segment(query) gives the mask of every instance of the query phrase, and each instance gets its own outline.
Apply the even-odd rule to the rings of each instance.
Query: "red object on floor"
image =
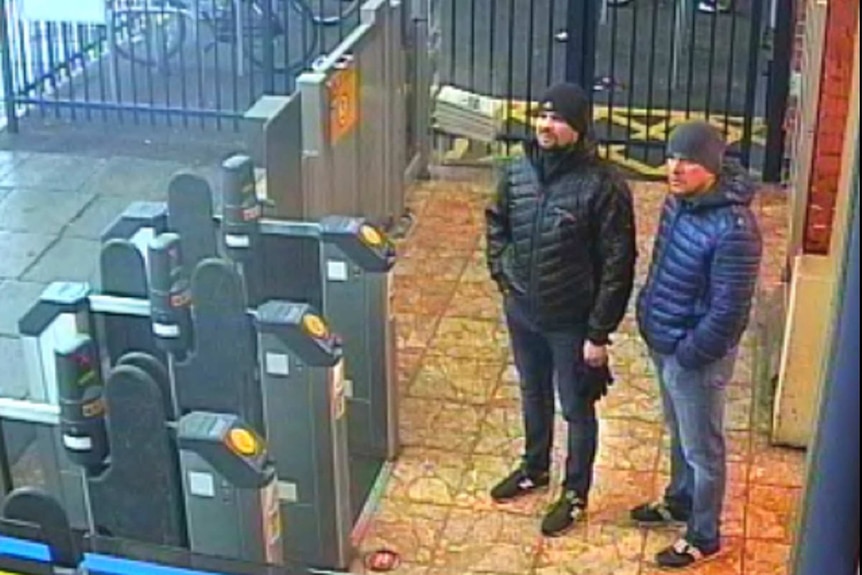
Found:
[[[400,557],[397,553],[391,550],[379,550],[366,556],[366,568],[373,572],[389,572],[393,571],[399,567],[401,562]]]

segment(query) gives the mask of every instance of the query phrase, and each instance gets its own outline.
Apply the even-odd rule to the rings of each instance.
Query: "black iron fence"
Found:
[[[296,77],[345,38],[360,22],[361,0],[107,0],[104,21],[77,24],[28,20],[19,10],[22,0],[0,0],[4,65],[3,89],[9,128],[15,130],[18,116],[27,111],[60,119],[95,119],[123,123],[222,125],[236,122],[262,94],[292,94]]]
[[[592,88],[597,132],[606,153],[621,164],[645,175],[659,174],[667,135],[676,124],[693,117],[705,118],[724,130],[734,152],[748,164],[760,165],[767,152],[783,154],[781,142],[767,142],[767,64],[773,57],[772,38],[775,9],[781,0],[438,0],[435,4],[435,26],[438,31],[438,87],[450,86],[488,98],[498,104],[504,119],[503,137],[521,137],[530,126],[532,105],[546,86],[564,78]],[[784,103],[779,89],[769,118],[782,122]],[[770,71],[774,78],[788,78],[790,66],[773,66]],[[789,20],[782,19],[783,26],[793,26]]]

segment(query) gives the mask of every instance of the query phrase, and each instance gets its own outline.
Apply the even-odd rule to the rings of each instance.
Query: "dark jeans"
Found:
[[[523,415],[526,434],[526,452],[524,458],[524,467],[529,474],[540,474],[550,470],[554,430],[555,403],[554,398],[554,381],[556,383],[564,418],[568,424],[568,454],[566,466],[565,488],[576,493],[586,501],[591,488],[598,441],[598,423],[595,406],[584,377],[583,347],[585,342],[585,330],[548,333],[539,330],[521,304],[509,296],[506,301],[506,313],[516,365],[520,375]]]
[[[675,357],[653,354],[662,394],[665,417],[672,441],[671,453],[672,477],[666,492],[668,504],[690,512],[687,537],[689,542],[706,551],[719,549],[721,542],[721,516],[726,493],[727,471],[725,429],[726,388],[733,375],[738,352],[734,351],[725,358],[698,370],[688,370],[680,366]]]

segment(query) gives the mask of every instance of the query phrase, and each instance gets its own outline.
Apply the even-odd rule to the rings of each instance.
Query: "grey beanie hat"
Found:
[[[667,151],[669,157],[691,161],[697,163],[716,175],[721,173],[727,147],[721,133],[709,123],[702,121],[691,121],[680,125],[672,133],[668,142]]]

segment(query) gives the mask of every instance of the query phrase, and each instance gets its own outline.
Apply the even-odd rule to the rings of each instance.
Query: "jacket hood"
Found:
[[[715,189],[711,192],[702,196],[683,201],[694,209],[703,209],[735,205],[750,206],[755,198],[758,190],[757,184],[740,163],[735,160],[726,160],[724,164]]]

